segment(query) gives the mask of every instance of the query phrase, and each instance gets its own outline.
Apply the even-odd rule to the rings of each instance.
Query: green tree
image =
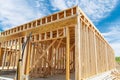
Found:
[[[115,60],[116,58],[116,62],[120,63],[120,57],[116,57]]]

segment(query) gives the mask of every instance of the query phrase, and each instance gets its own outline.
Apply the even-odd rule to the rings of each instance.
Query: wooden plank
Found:
[[[31,53],[31,43],[29,41],[28,46],[28,52],[26,56],[27,56],[26,63],[26,75],[29,75],[30,67],[30,63],[31,55],[30,57]]]
[[[97,55],[96,42],[96,36],[94,31],[94,41],[95,53],[95,62],[96,70],[96,74],[98,74],[98,64],[97,59]]]
[[[10,42],[10,50],[9,48],[10,54],[9,52],[10,56],[10,66],[12,66],[12,61],[13,55],[12,57],[12,53],[11,49],[12,51],[12,46]]]
[[[17,67],[18,61],[19,60],[18,55],[19,54],[18,51],[18,43],[16,39],[15,42],[16,40],[15,49],[16,59],[15,63],[15,67]]]
[[[34,58],[34,45],[32,45],[31,48],[31,55],[30,58],[31,56],[30,64],[30,68],[33,64]]]
[[[7,46],[5,42],[4,44],[5,50],[4,51],[2,64],[2,69],[4,69],[5,65],[6,56]]]
[[[77,25],[75,27],[75,80],[81,80],[81,69],[82,71],[81,66],[81,52],[80,51],[81,49],[80,44],[81,46],[81,42],[80,38],[81,40],[80,36],[81,38],[80,33],[81,28],[80,23],[80,15],[78,15],[77,18]],[[78,14],[79,14],[79,13],[78,12]]]
[[[21,77],[22,73],[21,75],[22,70],[21,72],[22,68],[22,62],[19,62],[19,61],[22,57],[21,52],[22,54],[22,47],[21,38],[19,38],[18,41],[18,50],[19,48],[18,57],[18,66],[17,64],[18,68],[17,66],[18,70],[18,79],[21,80],[22,80],[22,75]]]
[[[0,38],[0,42],[2,42],[8,40],[15,39],[19,37],[22,37],[26,35],[31,32],[34,34],[38,33],[42,33],[56,30],[57,29],[58,29],[67,25],[74,25],[76,22],[76,16],[73,17],[68,19],[67,18],[64,20],[59,21],[55,23],[48,24],[44,25],[41,25],[37,27],[31,29],[25,30],[24,31],[13,34],[7,36],[1,37]],[[59,24],[59,25],[58,26],[58,24]]]
[[[27,77],[24,76],[26,72],[25,73],[26,69],[25,71],[26,67],[26,62],[28,50],[28,43],[25,48],[24,54],[22,62],[22,67],[21,74],[22,78],[20,79],[25,80],[23,79]],[[23,37],[25,38],[24,41],[24,43],[27,39],[27,36]]]
[[[86,77],[89,77],[90,75],[90,61],[89,63],[90,59],[90,49],[89,45],[90,47],[89,40],[90,36],[89,35],[89,27],[88,26],[90,25],[86,25],[86,67],[87,65],[86,70]],[[88,68],[88,66],[89,66],[89,67]]]
[[[0,45],[0,67],[2,64],[2,51],[1,42]]]
[[[53,48],[52,46],[49,50],[48,57],[48,61],[49,61],[48,65],[49,69],[48,73],[51,75],[52,75],[52,65],[53,61],[52,63],[53,55]]]
[[[70,58],[69,60],[70,56],[70,36],[69,27],[67,27],[66,30],[66,80],[70,80]]]
[[[53,41],[42,54],[37,60],[31,68],[31,69],[35,67],[35,66],[38,62],[45,54],[51,47],[57,40],[57,39]]]

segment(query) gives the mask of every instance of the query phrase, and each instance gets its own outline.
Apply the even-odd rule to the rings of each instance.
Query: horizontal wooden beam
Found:
[[[53,23],[39,26],[31,29],[27,30],[17,33],[7,36],[0,36],[0,42],[8,41],[9,40],[16,39],[20,37],[25,37],[23,36],[30,34],[28,33],[32,32],[32,34],[42,33],[46,32],[53,31],[62,27],[66,27],[65,26],[67,27],[67,25],[72,25],[76,24],[76,16],[68,18],[66,18],[63,20]]]
[[[35,20],[32,21],[18,26],[11,29],[7,30],[3,32],[1,32],[1,35],[5,36],[8,35],[22,31],[32,28],[37,27],[41,25],[42,25],[54,22],[61,20],[63,20],[65,18],[71,17],[75,15],[76,15],[76,10],[77,6],[74,6],[74,7],[67,9],[64,10],[53,14],[51,15],[46,16],[39,19]]]

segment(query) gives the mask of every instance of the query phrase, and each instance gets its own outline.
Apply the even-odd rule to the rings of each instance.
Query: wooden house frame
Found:
[[[19,60],[22,56],[22,45],[26,40],[30,32],[31,34],[32,32],[32,36],[30,40],[26,45],[24,53],[22,62],[20,64],[19,80],[28,80],[28,76],[35,77],[42,77],[61,73],[65,73],[66,75],[66,80],[70,80],[70,74],[71,72],[75,72],[75,80],[78,80],[85,79],[92,76],[108,71],[115,68],[115,62],[114,55],[115,55],[113,50],[109,44],[104,38],[94,25],[88,18],[82,10],[77,6],[70,8],[53,14],[36,20],[30,22],[10,29],[5,31],[1,32],[0,39],[0,70],[16,70],[17,68],[17,64]]]

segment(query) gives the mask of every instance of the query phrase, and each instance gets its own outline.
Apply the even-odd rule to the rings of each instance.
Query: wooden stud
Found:
[[[6,54],[7,48],[6,43],[5,41],[4,46],[5,48],[3,56],[2,65],[2,70],[3,70],[5,66]]]
[[[70,60],[69,62],[70,58],[70,34],[68,26],[66,29],[66,80],[70,80]]]
[[[81,25],[80,20],[80,16],[81,15],[77,16],[77,25],[75,27],[75,80],[81,80],[81,69],[82,71],[81,66],[81,50],[80,52],[81,48],[80,46],[81,44],[81,35],[80,37],[81,33],[80,35],[81,28],[80,23]]]
[[[2,51],[1,42],[0,45],[0,67],[2,64],[2,53],[3,55]]]

